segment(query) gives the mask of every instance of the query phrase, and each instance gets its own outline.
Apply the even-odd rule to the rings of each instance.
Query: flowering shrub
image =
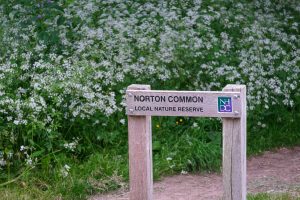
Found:
[[[112,123],[115,130],[124,123],[124,93],[127,86],[132,83],[141,83],[150,84],[154,89],[219,90],[228,83],[247,84],[249,111],[266,110],[278,105],[293,107],[299,102],[300,45],[299,24],[300,3],[296,1],[278,1],[278,3],[266,0],[244,1],[226,1],[202,0],[179,1],[175,0],[163,1],[88,0],[84,1],[66,0],[53,1],[49,0],[36,0],[34,1],[7,1],[0,6],[0,138],[0,168],[5,167],[8,162],[26,161],[30,164],[44,153],[58,149],[63,149],[68,152],[84,151],[85,147],[80,147],[80,138],[84,138],[81,133],[95,133],[97,141],[103,141],[103,130],[111,131]],[[24,145],[29,151],[24,155]]]

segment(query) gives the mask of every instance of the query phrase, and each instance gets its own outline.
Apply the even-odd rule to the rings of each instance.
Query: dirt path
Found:
[[[248,192],[254,193],[261,192],[268,192],[275,193],[288,192],[296,196],[300,196],[300,147],[295,147],[297,148],[289,149],[283,148],[273,152],[265,152],[263,155],[250,158],[247,165]],[[214,200],[220,199],[222,195],[222,177],[218,174],[207,174],[205,175],[179,175],[163,178],[163,181],[155,182],[154,187],[154,200],[204,200]],[[97,195],[90,198],[90,200],[128,200],[128,191],[126,192],[120,191],[104,195]]]

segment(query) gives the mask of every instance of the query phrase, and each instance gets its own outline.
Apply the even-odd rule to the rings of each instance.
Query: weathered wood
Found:
[[[152,160],[152,144],[151,121],[151,116],[128,116],[128,123],[129,157],[130,195],[130,200],[152,200],[153,188]],[[150,90],[150,85],[130,85],[127,90]]]
[[[224,191],[223,200],[246,200],[246,142],[246,86],[242,85],[228,85],[222,90],[228,92],[240,92],[241,106],[241,118],[223,118],[223,186]]]
[[[238,91],[230,91],[226,92],[214,91],[171,91],[149,90],[139,90],[127,89],[127,106],[126,111],[127,115],[169,116],[191,116],[214,117],[222,117],[239,118],[241,115],[241,105],[240,92]],[[220,98],[230,99],[229,100],[231,104],[230,109],[228,112],[220,111],[218,105]]]

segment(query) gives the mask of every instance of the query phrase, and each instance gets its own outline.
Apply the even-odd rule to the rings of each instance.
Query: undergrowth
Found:
[[[0,192],[9,199],[13,199],[12,195],[16,195],[26,199],[52,199],[62,197],[65,199],[84,199],[88,196],[97,193],[102,193],[121,188],[126,189],[128,186],[128,157],[127,134],[127,127],[125,126],[115,139],[107,143],[105,147],[96,146],[93,154],[84,158],[69,156],[59,152],[55,154],[54,158],[46,156],[35,168],[29,170],[11,184],[1,187]],[[153,117],[153,157],[154,179],[157,180],[162,176],[181,173],[196,173],[219,172],[222,160],[222,145],[221,120],[207,118]],[[248,127],[248,156],[252,156],[274,148],[287,147],[292,147],[300,144],[299,124],[295,122],[286,126],[274,123],[271,127],[258,130]],[[64,167],[66,162],[70,168],[66,177],[61,176],[61,171]],[[49,159],[55,159],[56,165],[48,165]],[[268,199],[263,196],[250,197],[255,199]]]

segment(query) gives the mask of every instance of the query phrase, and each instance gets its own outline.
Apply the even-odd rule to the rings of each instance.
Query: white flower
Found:
[[[71,167],[69,165],[65,164],[64,166],[64,170],[65,168],[68,172],[69,171]]]
[[[186,171],[182,170],[181,173],[183,175],[187,175],[189,173]]]
[[[30,157],[26,159],[26,165],[27,165],[31,166],[33,163],[32,159]]]
[[[195,128],[199,126],[198,125],[195,121],[192,126]]]
[[[78,138],[74,139],[73,137],[74,141],[70,143],[66,143],[65,142],[64,147],[69,150],[74,152],[78,144]]]
[[[19,125],[20,124],[20,120],[14,120],[14,122],[12,122],[16,125]]]
[[[23,151],[27,148],[23,145],[20,146],[20,151]]]
[[[0,166],[2,166],[2,167],[6,165],[6,161],[2,158],[1,160],[0,158]]]
[[[66,177],[68,176],[69,172],[69,171],[71,168],[69,165],[65,164],[60,170],[61,176]]]
[[[13,152],[9,152],[7,155],[7,156],[10,160],[13,156]]]
[[[123,126],[125,123],[125,119],[121,119],[120,122]]]
[[[262,124],[259,120],[257,124],[259,126],[261,126]]]

